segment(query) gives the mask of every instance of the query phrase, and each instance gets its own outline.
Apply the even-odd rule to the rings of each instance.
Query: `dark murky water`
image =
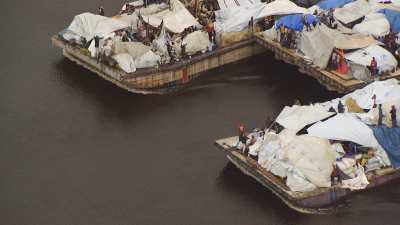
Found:
[[[291,104],[296,97],[304,101],[324,101],[334,96],[309,77],[299,74],[296,69],[275,60],[267,54],[213,71],[196,81],[192,86],[173,94],[162,96],[146,96],[130,94],[97,77],[63,58],[59,50],[51,47],[50,36],[65,27],[75,14],[85,11],[95,11],[99,4],[103,4],[108,12],[116,12],[120,6],[113,1],[77,1],[43,0],[33,1],[0,2],[2,26],[1,24],[0,112],[0,224],[10,225],[99,224],[250,224],[397,224],[400,201],[399,182],[354,197],[335,213],[327,215],[302,215],[289,209],[268,191],[228,163],[224,155],[213,146],[213,139],[233,135],[236,125],[241,122],[251,126],[261,125],[267,115],[276,115],[284,105]]]

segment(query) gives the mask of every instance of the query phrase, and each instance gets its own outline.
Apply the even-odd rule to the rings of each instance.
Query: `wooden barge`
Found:
[[[237,143],[238,137],[232,137],[218,140],[214,143],[218,148],[224,151],[230,161],[244,173],[250,176],[270,190],[283,201],[286,205],[295,210],[302,213],[327,213],[334,205],[356,193],[376,187],[400,177],[400,169],[386,168],[369,172],[366,175],[370,183],[365,190],[351,190],[338,187],[323,188],[319,188],[311,192],[293,192],[286,186],[284,180],[274,175],[263,168],[253,159],[245,156],[234,147],[233,146]]]
[[[280,43],[268,39],[263,37],[262,33],[258,33],[254,35],[255,41],[260,45],[269,50],[274,52],[276,59],[282,60],[286,63],[294,65],[298,67],[300,72],[308,75],[316,79],[321,85],[325,86],[328,90],[335,91],[341,93],[347,93],[368,85],[365,81],[358,80],[351,76],[350,75],[337,73],[336,71],[330,71],[321,69],[315,65],[309,60],[302,55],[296,52],[295,50],[286,48],[281,46]],[[398,70],[381,78],[384,80],[394,78],[400,79],[400,70]]]
[[[109,66],[90,57],[89,53],[84,49],[71,45],[56,35],[52,37],[53,45],[63,50],[63,55],[72,61],[120,87],[131,92],[145,94],[161,94],[187,83],[203,72],[259,54],[266,50],[261,48],[251,39],[239,42],[227,47],[221,48],[214,51],[194,56],[191,58],[173,64],[163,65],[158,68],[139,69],[133,73],[127,73],[117,68]]]

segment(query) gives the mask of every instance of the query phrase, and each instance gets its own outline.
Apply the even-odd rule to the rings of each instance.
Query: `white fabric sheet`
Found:
[[[94,36],[104,37],[115,31],[123,29],[128,27],[128,24],[120,20],[106,17],[89,13],[84,13],[74,17],[74,18],[68,29],[72,31],[76,34],[84,38],[89,41],[94,38]]]
[[[375,148],[379,145],[374,135],[372,130],[353,115],[345,113],[347,114],[339,114],[323,122],[319,122],[313,125],[307,129],[309,135],[311,136],[335,140],[346,141],[350,141],[362,145],[362,146]]]
[[[374,36],[375,38],[382,37],[390,33],[390,24],[388,20],[386,18],[384,14],[380,13],[370,13],[372,14],[368,14],[365,18],[360,24],[356,24],[353,28],[352,30],[357,33]]]
[[[297,132],[306,126],[306,125],[311,124],[326,118],[334,114],[333,112],[328,112],[321,106],[316,105],[306,106],[299,106],[295,105],[291,107],[286,106],[276,119],[278,123],[287,129],[293,130]]]

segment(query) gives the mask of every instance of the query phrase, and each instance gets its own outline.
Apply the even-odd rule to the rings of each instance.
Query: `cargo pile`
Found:
[[[397,79],[383,81],[376,81],[362,89],[353,92],[341,98],[335,99],[327,102],[309,105],[294,105],[290,107],[285,107],[273,123],[266,129],[260,130],[256,129],[245,135],[243,127],[240,128],[239,137],[236,148],[247,156],[255,159],[260,166],[283,180],[291,191],[300,192],[309,192],[321,188],[337,187],[355,190],[364,189],[369,183],[367,174],[387,168],[396,169],[400,167],[400,124],[397,119],[400,115],[400,86]]]
[[[303,8],[303,12],[294,13],[280,17],[274,17],[275,22],[273,27],[263,32],[264,38],[278,42],[284,47],[295,50],[320,69],[333,71],[339,74],[346,74],[363,81],[370,82],[374,80],[393,73],[398,69],[398,63],[400,59],[400,1],[384,2],[380,0],[323,0],[307,9]],[[282,1],[278,0],[273,3]]]
[[[202,14],[202,10],[198,10],[200,15],[199,17],[195,18],[180,0],[158,1],[147,5],[141,0],[125,3],[118,14],[110,18],[103,15],[104,9],[99,10],[99,15],[88,13],[83,13],[75,17],[68,28],[59,33],[59,37],[73,45],[81,47],[82,51],[86,51],[94,58],[109,65],[118,67],[128,73],[132,73],[141,68],[153,68],[158,66],[177,62],[183,59],[192,57],[192,55],[206,52],[215,49],[215,44],[211,19]],[[208,5],[212,8],[212,4]]]

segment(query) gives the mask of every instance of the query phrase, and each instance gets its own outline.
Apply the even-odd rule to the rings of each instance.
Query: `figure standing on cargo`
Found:
[[[391,108],[390,112],[391,116],[392,125],[393,129],[395,127],[397,127],[397,122],[396,113],[396,109],[394,105],[392,105]]]
[[[239,128],[239,140],[237,144],[237,149],[243,152],[244,153],[246,149],[247,138],[245,134],[245,129],[244,125],[240,125]]]
[[[214,26],[213,22],[210,20],[208,20],[206,27],[206,32],[208,33],[209,41],[211,42],[213,41],[213,37],[215,37],[215,33]]]
[[[380,103],[378,106],[378,126],[381,126],[382,125],[383,115],[382,106]]]
[[[338,113],[344,113],[345,111],[344,105],[343,105],[341,101],[339,101],[338,106]]]
[[[98,14],[102,16],[105,16],[105,11],[103,7],[104,6],[100,6],[98,9]]]
[[[377,71],[377,62],[375,58],[376,57],[372,57],[372,59],[370,65],[370,69],[372,78],[375,79],[375,75],[376,76],[378,72]]]

